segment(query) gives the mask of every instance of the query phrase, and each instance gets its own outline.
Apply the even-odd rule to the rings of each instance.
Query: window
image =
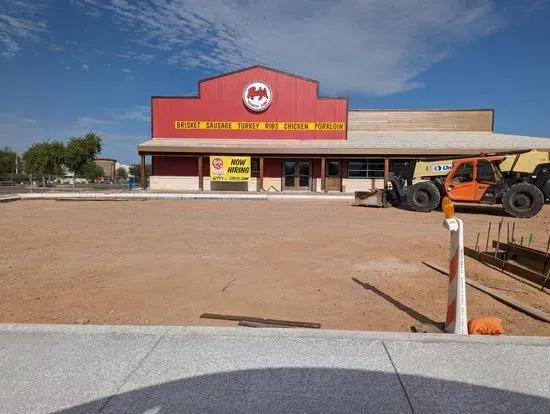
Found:
[[[260,162],[259,158],[251,158],[251,172],[254,173],[259,173],[260,169]]]
[[[473,164],[472,162],[468,162],[460,165],[453,177],[452,180],[453,183],[460,183],[469,182],[473,181]]]
[[[479,160],[478,163],[478,172],[477,170],[478,177],[478,181],[493,182],[495,181],[494,174],[492,167],[490,162],[486,160]]]
[[[340,175],[340,161],[338,160],[327,160],[326,165],[326,177],[339,177]]]
[[[350,160],[348,166],[348,178],[384,178],[384,159],[363,159],[361,160]]]
[[[393,160],[393,170],[394,174],[398,173],[398,172],[402,171],[405,165],[406,164],[411,162],[411,160],[403,159],[399,159],[401,160]]]

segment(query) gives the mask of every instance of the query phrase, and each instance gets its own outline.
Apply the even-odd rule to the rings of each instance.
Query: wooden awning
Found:
[[[478,154],[484,152],[503,152],[534,149],[550,152],[550,138],[542,138],[479,132],[438,132],[416,133],[354,133],[350,131],[347,140],[317,140],[237,139],[184,139],[156,138],[138,145],[138,152],[145,155],[156,154],[206,154],[210,153],[223,154],[290,155],[346,156],[377,155],[427,155]]]

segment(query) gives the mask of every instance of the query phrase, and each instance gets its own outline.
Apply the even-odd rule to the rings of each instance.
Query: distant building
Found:
[[[96,158],[94,161],[98,166],[104,170],[104,177],[106,177],[110,178],[114,180],[116,173],[116,161],[115,159],[103,158]]]
[[[123,168],[127,173],[129,176],[130,168],[131,166],[129,165],[116,162],[115,169],[115,171],[119,169],[119,168]]]

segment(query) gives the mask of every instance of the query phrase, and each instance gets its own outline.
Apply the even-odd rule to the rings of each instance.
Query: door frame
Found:
[[[473,160],[456,161],[454,167],[453,165],[452,176],[448,175],[445,181],[446,187],[445,189],[453,201],[473,201],[475,196],[476,187],[477,169],[477,163]],[[472,164],[472,180],[465,182],[452,182],[453,179],[457,174],[461,166],[466,164]]]
[[[312,186],[313,166],[312,159],[302,158],[283,158],[281,162],[281,167],[282,175],[281,190],[284,191],[312,191]],[[307,162],[309,165],[309,169],[308,186],[299,186],[299,181],[300,177],[299,168],[300,162]],[[295,163],[294,170],[294,186],[286,186],[285,183],[286,183],[285,164],[286,161],[291,161]]]
[[[324,191],[327,192],[331,191],[336,192],[342,192],[342,160],[333,158],[327,158],[321,161],[325,163],[325,168],[320,169],[325,172],[324,182],[325,180],[325,186]],[[338,162],[338,176],[329,176],[328,173],[329,172],[328,163],[332,161]],[[332,189],[328,187],[328,178],[337,180],[338,184],[336,188],[332,188]]]
[[[474,200],[478,202],[485,196],[486,191],[490,188],[498,185],[496,172],[494,166],[490,161],[484,159],[480,159],[476,161],[475,172],[475,187]],[[493,180],[492,181],[482,180],[479,179],[479,167],[482,162],[488,163],[490,167],[492,172],[492,176]]]

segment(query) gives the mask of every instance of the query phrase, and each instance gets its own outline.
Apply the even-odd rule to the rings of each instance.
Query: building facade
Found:
[[[347,97],[323,97],[319,95],[319,85],[316,81],[262,66],[255,66],[199,81],[198,96],[174,97],[155,96],[151,98],[151,140],[139,145],[143,180],[146,157],[151,157],[152,169],[149,186],[152,191],[276,191],[347,192],[384,187],[397,166],[411,159],[512,151],[531,149],[550,150],[550,139],[498,134],[494,133],[494,111],[490,109],[406,110],[372,110],[350,109]],[[241,182],[220,182],[211,179],[211,156],[242,156],[251,158],[251,178]]]

